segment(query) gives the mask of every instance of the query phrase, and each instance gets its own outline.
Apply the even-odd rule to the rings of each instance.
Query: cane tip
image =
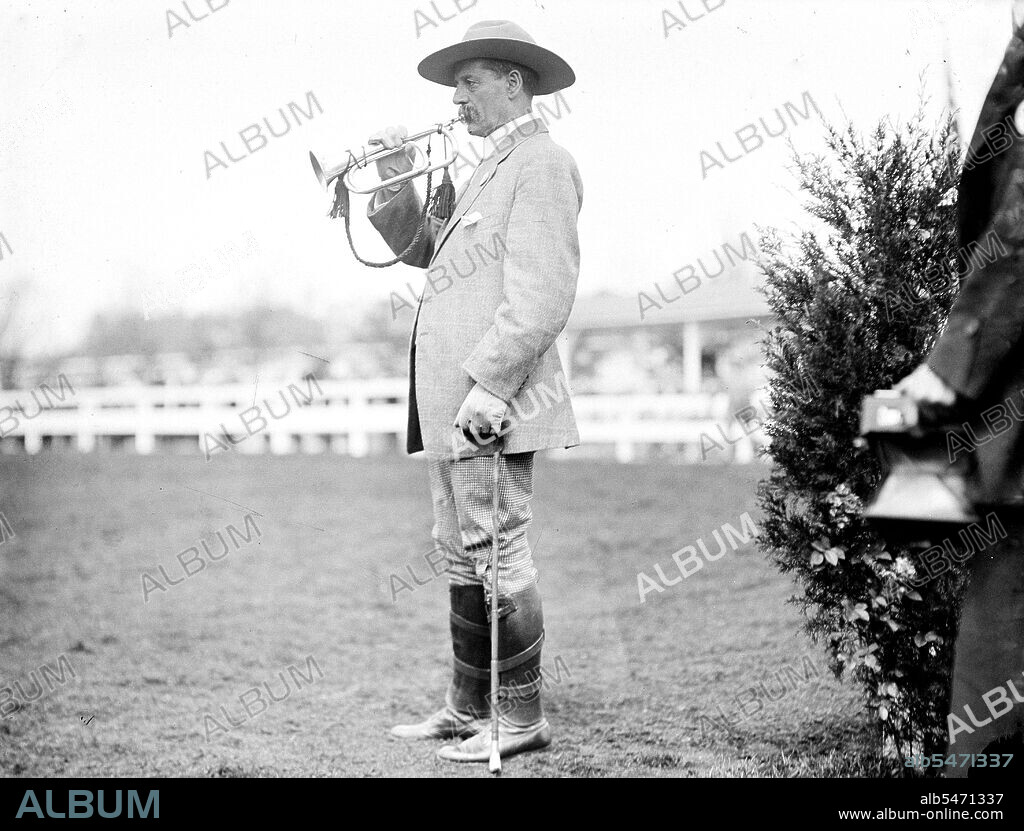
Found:
[[[489,763],[489,772],[492,773],[500,774],[501,770],[501,765],[500,754],[496,748],[491,751]]]

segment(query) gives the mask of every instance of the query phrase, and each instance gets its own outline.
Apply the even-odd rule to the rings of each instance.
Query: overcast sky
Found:
[[[308,150],[337,155],[390,123],[418,129],[455,116],[451,90],[419,78],[415,65],[428,53],[460,39],[469,25],[482,19],[511,18],[573,65],[578,79],[558,103],[546,96],[552,138],[575,156],[583,178],[581,293],[609,290],[632,296],[737,237],[754,222],[787,223],[799,216],[784,138],[772,139],[745,155],[734,133],[762,116],[771,126],[787,102],[806,111],[806,92],[826,118],[869,127],[882,117],[904,119],[915,110],[922,83],[936,108],[946,105],[944,57],[948,52],[965,129],[970,131],[1010,34],[1010,0],[723,0],[652,2],[639,0],[379,0],[375,2],[199,0],[78,0],[65,4],[8,0],[0,9],[0,231],[10,248],[0,248],[0,303],[17,287],[23,306],[16,335],[33,351],[70,347],[95,311],[119,306],[143,316],[142,291],[167,292],[170,306],[194,313],[262,302],[337,318],[423,281],[420,273],[402,266],[382,271],[360,267],[349,255],[341,223],[325,218],[330,202],[310,171]],[[291,102],[308,112],[310,91],[319,105],[311,119],[290,110],[291,131],[247,152],[238,132],[267,118],[279,133]],[[821,127],[790,110],[788,135],[800,150],[820,147]],[[385,257],[357,202],[356,237],[364,256]],[[241,255],[230,268],[217,252],[231,248]]]

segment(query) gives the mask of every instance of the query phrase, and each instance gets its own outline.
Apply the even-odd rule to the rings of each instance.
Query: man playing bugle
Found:
[[[541,649],[544,638],[542,606],[529,541],[534,452],[579,444],[578,432],[555,339],[562,332],[574,302],[579,268],[577,220],[582,201],[582,183],[573,157],[552,141],[543,122],[532,113],[532,96],[556,92],[574,83],[574,72],[561,57],[537,45],[525,31],[509,21],[485,21],[470,27],[461,42],[429,55],[417,67],[423,78],[455,88],[453,99],[470,135],[486,137],[487,153],[461,192],[447,221],[429,220],[402,261],[428,270],[411,337],[408,452],[426,451],[434,513],[433,539],[448,555],[454,668],[443,706],[423,722],[393,727],[393,734],[402,738],[461,739],[460,743],[440,748],[439,755],[448,760],[487,762],[490,746],[489,643],[492,525],[492,462],[497,441],[501,444],[498,468],[499,563],[498,574],[500,752],[503,757],[548,746],[552,735],[541,705]],[[368,217],[396,255],[407,250],[420,227],[423,205],[409,181],[378,192],[369,206]],[[397,150],[377,163],[382,180],[412,169],[405,128],[392,126],[371,137],[370,143]]]

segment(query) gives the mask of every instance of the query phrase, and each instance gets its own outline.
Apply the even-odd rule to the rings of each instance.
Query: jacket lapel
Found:
[[[465,214],[470,210],[480,194],[493,177],[498,165],[522,142],[539,133],[547,133],[547,128],[538,116],[503,137],[494,141],[496,151],[489,157],[482,161],[467,187],[463,191],[455,207],[452,217],[442,231],[438,239],[431,262],[435,260],[440,250],[450,234]]]
[[[496,167],[493,159],[488,159],[481,163],[471,180],[463,191],[456,205],[452,216],[442,231],[435,248],[431,263],[435,259],[443,244],[451,232],[462,218],[469,210],[492,175]]]

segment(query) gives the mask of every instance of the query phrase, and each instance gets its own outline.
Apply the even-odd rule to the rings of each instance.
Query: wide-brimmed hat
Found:
[[[537,73],[539,81],[534,93],[538,95],[551,94],[574,84],[575,75],[568,63],[555,53],[538,45],[526,31],[510,20],[482,21],[471,26],[460,42],[432,53],[422,60],[418,66],[418,72],[424,78],[443,85],[455,87],[454,68],[459,62],[472,59],[506,60],[528,67]]]

